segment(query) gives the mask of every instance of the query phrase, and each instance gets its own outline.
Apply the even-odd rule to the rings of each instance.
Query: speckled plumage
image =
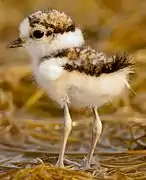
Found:
[[[106,74],[110,73],[115,72],[124,68],[128,68],[132,70],[133,68],[133,63],[129,56],[125,54],[118,54],[114,56],[109,57],[104,53],[91,48],[92,47],[86,46],[85,45],[81,47],[76,47],[72,48],[64,49],[55,54],[49,55],[51,56],[42,57],[41,60],[42,62],[44,58],[58,57],[61,58],[68,58],[69,61],[65,64],[63,66],[64,69],[70,72],[73,71],[77,71],[81,73],[85,73],[86,75],[95,76],[97,77],[104,73]]]
[[[62,12],[55,10],[42,10],[44,11],[39,11],[29,16],[28,16],[30,27],[33,28],[39,25],[44,26],[47,31],[46,35],[48,36],[53,33],[62,33],[71,31],[75,31],[75,25],[74,23],[69,16],[68,16],[63,12]]]

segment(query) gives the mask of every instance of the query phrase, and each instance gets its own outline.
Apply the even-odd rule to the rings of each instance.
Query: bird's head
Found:
[[[20,32],[20,37],[15,40],[8,45],[9,48],[25,47],[31,56],[36,58],[40,58],[65,48],[77,47],[81,46],[84,42],[84,38],[83,37],[82,32],[74,23],[70,17],[63,12],[61,12],[57,10],[44,10],[42,11],[38,11],[32,14],[26,18],[22,21],[19,28]]]

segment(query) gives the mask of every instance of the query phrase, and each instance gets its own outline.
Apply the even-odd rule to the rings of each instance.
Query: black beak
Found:
[[[8,44],[7,48],[12,48],[23,47],[24,42],[21,38],[17,38],[17,39],[13,41]]]

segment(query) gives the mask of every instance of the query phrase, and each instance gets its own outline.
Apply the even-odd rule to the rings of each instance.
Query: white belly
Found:
[[[108,101],[110,101],[115,97],[120,95],[124,89],[126,85],[126,75],[122,73],[122,75],[119,71],[119,73],[105,74],[99,77],[93,77],[85,75],[81,75],[80,73],[74,73],[70,79],[69,81],[71,81],[73,85],[69,88],[68,94],[70,101],[73,106],[87,107],[91,107],[94,106],[99,107]]]
[[[62,106],[65,100],[66,101],[72,106],[79,107],[89,107],[94,106],[98,107],[102,105],[116,96],[119,96],[124,89],[126,85],[128,71],[124,70],[113,73],[108,74],[104,74],[99,77],[94,77],[90,76],[77,72],[68,72],[63,70],[57,78],[53,80],[41,73],[37,74],[36,78],[40,86],[46,91],[49,96]]]

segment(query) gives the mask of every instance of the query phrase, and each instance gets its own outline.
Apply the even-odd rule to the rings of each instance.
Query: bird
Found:
[[[72,129],[72,119],[70,113],[70,108],[73,107],[80,109],[81,108],[89,108],[93,113],[92,139],[86,159],[83,165],[85,169],[90,168],[93,155],[98,141],[102,132],[102,124],[98,112],[99,107],[110,101],[116,97],[120,96],[125,89],[129,89],[129,78],[131,73],[133,73],[133,64],[130,57],[124,53],[116,54],[110,56],[103,52],[95,49],[86,43],[83,33],[83,30],[73,21],[71,17],[64,12],[54,9],[46,9],[44,10],[40,10],[33,13],[27,17],[20,23],[19,30],[20,34],[18,38],[8,44],[8,48],[24,47],[30,56],[30,63],[32,68],[32,72],[38,85],[46,92],[48,96],[54,100],[61,108],[64,114],[64,121],[63,135],[59,155],[56,166],[61,168],[64,167],[64,158],[67,141]]]

